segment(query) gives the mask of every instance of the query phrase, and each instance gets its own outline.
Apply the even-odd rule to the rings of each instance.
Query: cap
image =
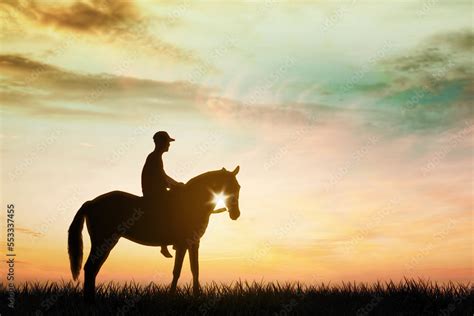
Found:
[[[153,137],[154,142],[166,141],[169,142],[175,141],[175,139],[171,138],[167,132],[163,131],[158,131],[160,132],[155,133]]]

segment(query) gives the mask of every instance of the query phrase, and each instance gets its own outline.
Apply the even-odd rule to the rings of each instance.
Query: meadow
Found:
[[[2,303],[1,315],[175,315],[309,315],[472,315],[474,303],[473,285],[448,283],[442,285],[428,281],[406,279],[400,282],[380,282],[372,284],[356,283],[305,285],[298,283],[271,283],[238,281],[230,284],[211,283],[203,286],[201,295],[194,296],[189,285],[181,286],[175,295],[168,293],[168,287],[151,283],[147,285],[132,283],[121,284],[109,283],[101,284],[98,288],[97,301],[95,305],[85,305],[82,300],[81,284],[72,282],[24,283],[16,288],[14,294],[14,310]],[[2,302],[6,302],[9,295],[7,287],[2,283],[0,287]]]

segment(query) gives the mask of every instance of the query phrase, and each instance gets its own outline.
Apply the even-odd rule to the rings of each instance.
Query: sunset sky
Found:
[[[161,3],[96,0],[77,2],[6,0],[0,6],[1,202],[2,256],[5,250],[6,204],[16,205],[16,280],[71,280],[67,251],[67,229],[82,203],[108,191],[119,190],[141,195],[140,174],[147,155],[153,148],[152,134],[165,129],[176,140],[164,157],[165,170],[171,177],[184,182],[201,173],[214,169],[241,167],[239,175],[241,218],[232,222],[226,214],[214,214],[200,245],[202,282],[244,280],[322,282],[400,280],[404,276],[444,282],[448,280],[466,282],[473,279],[473,148],[474,110],[472,1],[315,1],[311,4],[269,1],[228,3],[183,1]],[[98,275],[99,281],[171,282],[172,260],[163,257],[157,248],[143,246],[121,239]],[[190,280],[189,264],[186,258],[182,281]],[[86,257],[90,245],[86,227],[83,232]]]

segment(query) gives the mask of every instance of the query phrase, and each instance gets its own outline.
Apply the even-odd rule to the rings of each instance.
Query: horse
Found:
[[[74,280],[78,280],[83,258],[83,249],[82,232],[85,220],[91,241],[90,253],[84,267],[84,279],[83,294],[86,302],[95,302],[95,283],[97,274],[113,248],[121,237],[125,238],[137,243],[149,246],[173,245],[176,251],[170,292],[175,293],[185,254],[189,251],[190,263],[193,280],[193,294],[200,294],[198,252],[200,240],[206,230],[211,214],[219,212],[228,211],[230,219],[235,220],[240,216],[239,201],[240,186],[236,178],[240,168],[238,165],[232,172],[224,169],[206,172],[191,179],[180,189],[169,191],[169,198],[156,209],[157,205],[148,206],[143,197],[120,191],[114,191],[104,194],[84,203],[77,212],[68,230],[68,251],[72,276]],[[226,208],[215,211],[215,205],[212,201],[215,193],[222,193],[227,197]]]

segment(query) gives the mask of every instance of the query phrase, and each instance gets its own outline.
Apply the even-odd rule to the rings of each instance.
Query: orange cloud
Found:
[[[82,32],[110,32],[113,28],[120,27],[139,21],[140,16],[138,11],[135,7],[132,2],[123,1],[93,0],[89,2],[78,1],[68,6],[60,5],[51,6],[39,5],[34,1],[29,1],[24,4],[17,2],[12,2],[15,7],[31,19],[43,25],[52,25],[59,28],[64,28]]]
[[[203,64],[202,60],[191,52],[162,40],[149,32],[149,20],[133,2],[127,1],[94,0],[88,1],[77,1],[69,5],[59,4],[52,5],[43,3],[39,4],[33,0],[22,2],[13,0],[5,3],[0,8],[4,10],[11,10],[16,13],[9,17],[20,15],[35,24],[44,27],[53,27],[58,30],[80,33],[98,37],[101,41],[114,42],[124,45],[128,45],[132,42],[152,54],[170,58],[184,63]],[[166,18],[153,15],[153,21],[163,19],[164,23],[168,23]]]

